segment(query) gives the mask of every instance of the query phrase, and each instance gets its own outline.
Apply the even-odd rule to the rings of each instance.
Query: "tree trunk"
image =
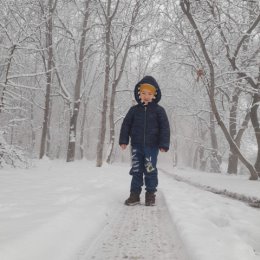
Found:
[[[33,153],[35,147],[36,141],[36,135],[33,122],[34,122],[34,116],[33,103],[31,99],[30,109],[30,118],[31,134],[31,140],[30,153],[32,157]],[[31,97],[32,97],[32,93],[31,92]],[[34,98],[30,98],[32,99]]]
[[[250,179],[253,180],[254,180],[258,179],[256,171],[254,167],[250,162],[246,160],[246,158],[242,155],[240,150],[234,141],[231,137],[220,116],[217,109],[214,98],[211,94],[210,96],[210,100],[212,107],[212,109],[218,122],[231,148],[238,157],[240,160],[246,167],[249,171],[251,175]]]
[[[86,138],[87,140],[85,141],[83,137],[87,135],[84,135],[85,128],[85,124],[86,126],[88,122],[87,117],[88,110],[88,106],[91,96],[92,91],[94,87],[94,83],[96,82],[97,74],[97,69],[96,72],[93,78],[93,80],[91,84],[87,94],[85,94],[83,111],[82,122],[80,132],[80,151],[79,149],[80,159],[81,159],[85,156],[84,146],[87,146],[88,142],[88,138]]]
[[[198,148],[199,156],[199,168],[201,171],[205,171],[206,169],[207,159],[205,155],[205,142],[206,138],[207,130],[204,130],[203,132],[202,126],[200,123],[200,130],[199,128],[200,138],[202,142]]]
[[[170,134],[171,132],[171,139],[170,137],[171,143],[173,148],[171,149],[172,151],[172,161],[173,167],[176,167],[178,164],[178,141],[177,143],[178,138],[176,138],[177,129],[178,127],[177,123],[174,119],[174,111],[172,111],[171,116],[172,125],[171,123],[170,125],[171,129]]]
[[[230,147],[230,152],[228,161],[228,165],[227,172],[230,174],[237,174],[238,168],[238,157],[231,149]],[[239,145],[238,148],[240,148]]]
[[[250,112],[249,110],[246,114],[245,118],[240,129],[238,131],[234,140],[239,149],[240,149],[241,140],[244,133],[248,125],[250,118]],[[237,173],[238,165],[238,157],[235,153],[234,151],[233,153],[230,146],[230,154],[231,152],[229,159],[228,169],[228,173]]]
[[[204,144],[205,146],[206,135],[208,131],[209,130],[205,129],[203,131],[203,127],[201,119],[199,117],[198,122],[198,135],[199,143],[197,147],[196,148],[193,163],[193,168],[195,169],[199,168],[200,170],[205,171],[206,169],[206,163],[207,161],[205,157],[205,149]]]
[[[47,134],[48,122],[49,114],[50,96],[52,80],[52,70],[53,50],[52,42],[53,20],[53,7],[52,9],[53,4],[53,0],[49,0],[48,3],[48,10],[46,26],[47,31],[46,34],[46,45],[48,56],[47,69],[46,76],[47,80],[46,89],[45,99],[44,116],[42,130],[41,142],[40,149],[40,154],[39,158],[42,159],[45,154],[45,147]]]
[[[200,146],[198,151],[199,153],[199,160],[200,164],[199,168],[201,171],[205,171],[206,170],[206,166],[207,160],[205,156],[205,150],[204,146]]]
[[[105,140],[106,130],[106,126],[108,103],[108,94],[110,79],[109,80],[110,74],[110,51],[111,37],[110,39],[112,16],[110,15],[111,9],[111,0],[108,0],[107,5],[106,19],[105,34],[105,78],[103,96],[103,100],[101,117],[101,121],[100,125],[98,142],[97,147],[97,152],[96,165],[97,167],[101,167],[103,162],[103,152]]]
[[[210,172],[220,173],[221,171],[220,169],[221,159],[218,152],[218,145],[216,133],[215,126],[215,120],[214,115],[211,111],[210,114],[210,131],[211,143],[212,149],[210,159]]]
[[[257,172],[259,177],[260,177],[260,130],[258,116],[257,111],[259,106],[258,103],[260,100],[260,98],[258,94],[254,94],[253,98],[253,102],[252,107],[250,112],[250,116],[251,120],[255,133],[258,149],[256,162],[255,163],[255,168]]]
[[[230,110],[229,127],[229,132],[232,139],[235,139],[235,137],[237,133],[237,113],[238,99],[238,95],[235,89],[235,93],[232,97],[231,103],[232,105]],[[231,150],[231,146],[230,149],[230,150],[228,162],[228,167],[227,172],[231,174],[237,174],[238,160],[238,156]],[[241,145],[237,146],[240,147],[240,146]],[[236,144],[238,145],[237,142]]]
[[[7,66],[6,70],[5,81],[3,85],[2,94],[1,92],[0,107],[0,113],[1,113],[4,107],[4,100],[5,92],[8,81],[8,76],[10,71],[12,60],[14,56],[14,52],[17,46],[17,45],[14,44],[11,48],[10,53],[10,55],[7,61]]]
[[[260,101],[260,97],[259,94],[254,94],[253,98],[253,102],[252,107],[250,112],[250,116],[251,120],[255,133],[257,144],[258,149],[257,152],[257,156],[256,160],[255,165],[254,165],[259,177],[260,177],[260,132],[258,115],[257,111],[259,106],[255,104]],[[258,5],[258,11],[259,9],[259,3],[251,1],[248,1],[247,3],[249,10],[249,19],[252,24],[253,21],[255,7],[256,9]],[[258,81],[255,88],[256,88],[258,92],[259,90],[260,68],[259,66],[259,70]],[[248,45],[246,44],[243,45],[244,51],[245,49],[247,50],[248,49]]]
[[[52,115],[52,101],[50,100],[49,110],[48,123],[47,133],[46,142],[46,156],[49,158],[51,158],[51,134],[50,123]]]
[[[115,98],[116,94],[116,87],[115,80],[112,85],[112,89],[110,105],[109,121],[110,125],[110,135],[109,148],[108,152],[107,163],[112,163],[112,155],[114,147],[115,139],[115,130],[114,113]]]
[[[134,9],[132,15],[129,31],[126,38],[127,39],[124,53],[120,67],[120,69],[118,75],[117,74],[117,69],[116,71],[117,63],[117,59],[118,55],[114,55],[114,80],[112,85],[112,89],[110,105],[110,112],[109,116],[110,128],[110,135],[109,148],[107,160],[107,164],[112,162],[112,155],[114,147],[115,141],[115,132],[114,111],[116,94],[116,90],[122,76],[125,66],[130,46],[132,34],[134,26],[137,16],[139,12],[141,0],[137,1]]]
[[[85,125],[87,118],[86,120],[87,110],[87,101],[85,101],[84,104],[83,111],[82,122],[80,132],[80,158],[81,160],[84,156],[84,135]]]
[[[61,158],[62,146],[62,144],[65,142],[63,141],[68,139],[67,136],[68,133],[65,131],[64,130],[66,125],[68,125],[64,122],[66,122],[66,112],[69,108],[69,104],[65,102],[63,102],[62,108],[60,113],[59,122],[59,129],[58,134],[59,132],[58,139],[58,146],[56,152],[56,158]]]
[[[89,15],[89,4],[90,0],[85,1],[86,6],[85,13],[83,22],[83,26],[80,44],[79,59],[79,65],[78,67],[74,93],[74,98],[72,114],[70,121],[69,136],[69,142],[67,152],[67,162],[74,161],[75,157],[75,147],[77,131],[77,124],[78,116],[80,105],[80,94],[82,78],[84,61],[85,51],[85,44],[86,40],[87,26]]]

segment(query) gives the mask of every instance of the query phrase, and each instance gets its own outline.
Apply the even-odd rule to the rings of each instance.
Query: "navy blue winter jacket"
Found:
[[[141,81],[137,83],[134,90],[135,98],[138,104],[132,107],[131,107],[123,121],[120,133],[119,144],[129,144],[129,136],[131,139],[131,145],[142,145],[152,147],[156,147],[165,149],[166,151],[169,149],[170,139],[170,131],[169,122],[164,108],[157,104],[161,98],[161,92],[158,84],[154,78],[150,76],[145,76]],[[144,83],[152,84],[156,89],[156,98],[146,106],[141,102],[138,91],[139,86]]]

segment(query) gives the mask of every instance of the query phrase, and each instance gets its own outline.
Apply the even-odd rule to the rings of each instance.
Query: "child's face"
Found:
[[[146,105],[150,102],[152,102],[152,101],[154,97],[154,93],[151,91],[145,89],[141,91],[140,94],[141,101]]]

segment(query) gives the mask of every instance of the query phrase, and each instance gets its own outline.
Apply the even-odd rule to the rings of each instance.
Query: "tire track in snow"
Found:
[[[245,203],[252,207],[259,208],[260,208],[260,200],[259,198],[247,196],[243,194],[241,194],[234,192],[229,191],[225,189],[218,189],[210,186],[197,183],[185,178],[165,170],[161,168],[159,168],[160,171],[169,177],[170,177],[176,180],[177,181],[183,182],[189,185],[191,185],[199,189],[203,190],[227,197],[228,198],[234,199]]]
[[[187,258],[182,243],[179,238],[176,230],[170,216],[162,194],[158,192],[157,197],[157,205],[153,207],[148,207],[142,204],[135,206],[126,206],[122,205],[122,208],[117,215],[113,218],[90,246],[87,251],[78,258],[80,260],[121,260],[125,259],[134,260],[186,260]]]

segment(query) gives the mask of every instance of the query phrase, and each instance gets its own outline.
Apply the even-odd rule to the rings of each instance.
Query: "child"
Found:
[[[119,144],[124,151],[129,143],[129,137],[131,138],[132,158],[132,167],[130,171],[132,178],[129,198],[125,202],[126,205],[133,205],[140,204],[140,195],[143,184],[143,174],[146,188],[145,201],[145,206],[151,206],[155,205],[155,194],[158,183],[158,173],[156,168],[158,152],[167,152],[169,148],[170,136],[170,131],[168,119],[164,108],[157,104],[161,98],[161,92],[158,84],[154,78],[150,76],[145,76],[135,87],[134,92],[135,98],[138,104],[130,108],[122,124],[120,133]]]

